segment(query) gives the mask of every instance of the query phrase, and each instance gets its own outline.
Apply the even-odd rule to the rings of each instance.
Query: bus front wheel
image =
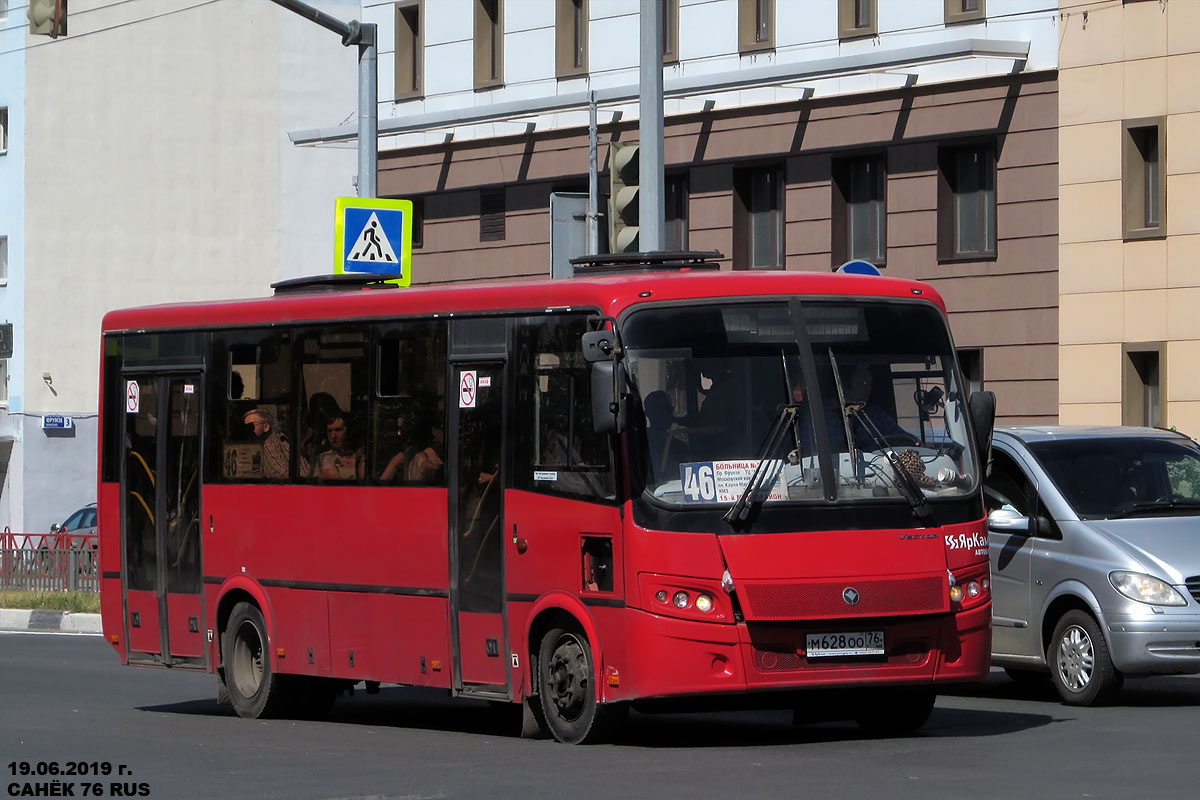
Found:
[[[222,635],[222,647],[226,684],[231,704],[238,715],[244,718],[259,718],[274,715],[283,702],[282,676],[275,674],[271,668],[269,645],[264,618],[260,610],[250,603],[242,602],[234,607]]]
[[[557,741],[569,744],[593,743],[602,739],[610,733],[625,707],[598,703],[594,659],[586,636],[575,630],[556,628],[549,631],[541,641],[538,662],[538,692],[547,727]]]

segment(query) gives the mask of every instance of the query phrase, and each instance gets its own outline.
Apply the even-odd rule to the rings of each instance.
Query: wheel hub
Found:
[[[555,648],[549,667],[549,687],[551,699],[560,716],[566,719],[575,719],[583,707],[588,689],[588,681],[586,657],[582,647],[573,637],[567,637]]]
[[[1064,685],[1073,692],[1080,692],[1087,688],[1092,678],[1094,667],[1094,655],[1093,644],[1087,632],[1077,625],[1072,625],[1064,631],[1058,646],[1058,671]]]
[[[262,641],[257,628],[247,620],[239,628],[233,655],[232,679],[243,697],[252,697],[258,690],[261,684],[264,664]]]

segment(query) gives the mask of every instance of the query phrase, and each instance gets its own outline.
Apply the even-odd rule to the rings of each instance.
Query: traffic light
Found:
[[[67,0],[29,0],[26,16],[29,21],[29,33],[37,35],[48,35],[53,38],[67,34]]]
[[[609,229],[609,243],[611,252],[636,252],[639,247],[639,229],[638,225],[639,207],[639,147],[635,144],[625,144],[614,142],[609,145],[609,168],[611,184],[608,205]]]

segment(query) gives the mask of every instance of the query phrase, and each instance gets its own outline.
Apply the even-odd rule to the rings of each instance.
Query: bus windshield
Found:
[[[928,499],[966,495],[974,490],[978,472],[969,438],[967,402],[944,317],[927,302],[833,301],[719,303],[643,309],[630,314],[622,328],[628,368],[640,405],[631,425],[645,490],[662,502],[686,505],[728,505],[738,500],[761,461],[766,461],[758,500],[767,502],[909,497],[918,490]],[[769,436],[781,417],[790,422],[782,436]]]

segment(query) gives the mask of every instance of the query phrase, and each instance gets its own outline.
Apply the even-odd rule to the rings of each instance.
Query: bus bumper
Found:
[[[604,699],[614,701],[678,696],[843,687],[868,684],[959,683],[983,680],[990,666],[990,603],[967,612],[900,621],[881,619],[813,623],[807,622],[715,624],[678,619],[632,610],[627,614],[628,664],[613,664],[621,678],[618,686],[607,685]],[[820,632],[852,632],[883,630],[885,655],[872,657],[810,658],[805,653],[806,634]]]

